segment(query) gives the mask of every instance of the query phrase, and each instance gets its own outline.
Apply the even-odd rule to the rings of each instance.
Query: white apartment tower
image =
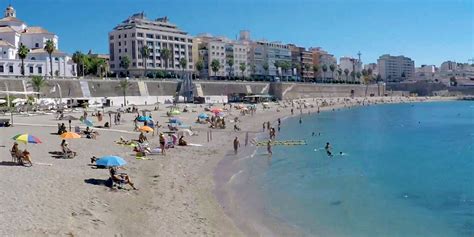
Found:
[[[398,82],[411,79],[414,79],[415,75],[415,68],[414,61],[407,57],[401,56],[391,56],[387,54],[379,57],[378,62],[378,66],[379,74],[384,81],[389,82]]]
[[[115,27],[109,34],[110,70],[121,76],[127,76],[127,72],[132,77],[149,76],[159,70],[164,70],[178,72],[183,70],[187,72],[192,72],[194,67],[192,52],[193,38],[173,24],[169,22],[168,17],[159,18],[152,20],[148,19],[143,12],[131,16],[120,24]],[[128,57],[131,62],[127,71],[123,66],[122,63],[124,57]],[[143,49],[145,45],[149,47],[149,56],[146,60],[142,55]],[[169,57],[165,58],[161,55],[165,47],[170,53]],[[183,57],[188,64],[182,69],[179,62]],[[144,75],[145,71],[145,61],[147,65],[146,69],[148,75]]]

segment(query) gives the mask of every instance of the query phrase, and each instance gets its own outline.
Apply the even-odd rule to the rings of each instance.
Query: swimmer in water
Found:
[[[328,156],[331,157],[333,156],[331,150],[331,146],[329,142],[327,142],[325,146],[325,150],[326,150]]]
[[[300,116],[299,123],[302,124],[302,120]]]

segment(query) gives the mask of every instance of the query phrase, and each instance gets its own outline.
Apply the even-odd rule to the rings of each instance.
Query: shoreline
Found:
[[[210,130],[206,125],[194,124],[195,117],[202,112],[204,105],[189,105],[192,111],[180,115],[184,123],[192,125],[198,136],[186,137],[187,142],[200,144],[204,147],[179,147],[169,150],[166,156],[151,156],[152,160],[139,160],[132,156],[130,148],[113,144],[121,135],[126,139],[136,139],[139,133],[133,132],[133,114],[124,114],[123,124],[115,125],[109,130],[101,129],[97,140],[75,139],[70,141],[71,148],[79,152],[79,156],[73,159],[54,159],[48,152],[59,150],[60,138],[51,134],[59,121],[54,119],[54,115],[22,116],[15,116],[15,127],[2,128],[0,140],[0,156],[4,162],[11,160],[8,150],[13,142],[11,139],[15,134],[27,132],[40,138],[44,143],[35,145],[28,145],[28,150],[32,153],[34,166],[30,168],[2,165],[0,176],[0,205],[6,207],[0,214],[5,221],[0,224],[0,235],[7,236],[15,235],[26,236],[59,236],[63,235],[86,236],[96,235],[111,236],[121,235],[126,236],[191,236],[199,235],[222,236],[246,236],[245,230],[239,228],[238,220],[233,218],[231,207],[223,205],[216,194],[218,182],[227,182],[225,178],[216,181],[215,172],[223,166],[218,166],[227,156],[232,147],[232,140],[236,134],[240,136],[242,146],[246,130],[251,136],[261,134],[263,121],[275,121],[276,115],[286,118],[290,117],[289,107],[275,113],[276,106],[262,112],[260,104],[256,115],[239,116],[236,109],[227,117],[238,116],[243,120],[240,124],[242,131],[234,133],[231,122],[225,130],[213,130],[213,140],[207,143],[206,132]],[[107,170],[93,169],[89,164],[89,157],[98,156],[118,154],[128,162],[126,171],[140,190],[134,191],[111,190],[101,183],[109,177]],[[153,111],[153,118],[165,127],[169,118],[163,115],[168,110],[163,106],[157,111]],[[158,145],[158,136],[148,136],[152,148]],[[331,110],[333,107],[321,107],[321,111]],[[318,100],[337,101],[336,97]],[[79,121],[73,121],[73,125],[83,126]],[[141,110],[153,106],[140,106]],[[312,114],[316,112],[316,108],[311,108]],[[299,111],[295,111],[295,116],[299,116]],[[232,180],[238,180],[239,174]],[[309,104],[311,99],[305,99]],[[18,223],[18,218],[24,221]],[[6,115],[1,117],[10,118]]]
[[[252,159],[260,148],[251,145],[241,150],[239,155],[227,155],[222,158],[214,170],[214,182],[216,187],[214,191],[217,200],[224,209],[225,214],[229,216],[237,227],[247,236],[304,236],[304,230],[274,216],[270,216],[263,214],[257,214],[255,209],[251,215],[242,215],[240,209],[244,208],[241,205],[246,203],[233,203],[238,199],[239,193],[243,190],[237,190],[229,185],[229,188],[226,185],[233,182],[237,177],[245,176],[245,169],[249,167],[243,167],[233,163],[243,159]],[[369,103],[364,105],[360,104],[353,104],[349,105],[342,103],[337,103],[320,108],[320,112],[332,112],[341,109],[348,109],[367,106],[395,104],[410,103],[426,103],[435,102],[454,101],[458,99],[454,97],[439,97],[419,98],[415,97],[408,101],[390,101],[378,102],[369,100]],[[289,111],[285,111],[281,120],[283,124],[288,119],[300,116],[314,116],[315,112],[307,113],[312,108],[309,108],[301,114],[297,110],[292,116]],[[268,135],[261,131],[254,136],[266,139]],[[258,129],[262,123],[254,122],[252,129]],[[265,218],[260,223],[256,223],[254,218],[258,219]],[[222,174],[233,170],[235,173],[228,174],[227,176]],[[310,101],[314,98],[307,98],[306,98],[301,100]],[[375,97],[375,100],[386,98],[384,97]],[[274,126],[277,120],[274,120],[270,122]],[[315,98],[317,100],[321,100],[321,98]],[[263,119],[259,117],[259,122]],[[234,152],[230,150],[228,153]],[[252,208],[257,208],[253,205]]]

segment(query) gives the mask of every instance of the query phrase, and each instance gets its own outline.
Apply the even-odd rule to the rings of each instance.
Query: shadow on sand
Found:
[[[97,179],[92,178],[88,179],[85,179],[84,181],[85,183],[99,186],[103,186],[111,188],[113,187],[112,181],[109,177],[109,179]]]

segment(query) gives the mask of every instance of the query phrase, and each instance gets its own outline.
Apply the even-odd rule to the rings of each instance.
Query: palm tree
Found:
[[[286,75],[288,70],[291,68],[291,63],[287,61],[283,61],[281,64],[282,72],[283,70],[283,75]],[[288,80],[288,75],[287,77],[287,82]]]
[[[350,72],[349,69],[345,68],[347,69],[344,69],[344,73],[346,78],[346,80],[345,80],[347,84],[348,78],[348,76]]]
[[[119,85],[119,89],[122,91],[124,103],[123,103],[125,107],[127,104],[126,97],[126,93],[128,89],[130,86],[130,84],[127,79],[122,79],[121,81],[120,79]]]
[[[211,62],[211,67],[212,71],[216,74],[214,75],[217,76],[217,72],[219,71],[220,67],[221,66],[219,61],[217,59],[213,59]]]
[[[18,55],[21,60],[21,72],[22,76],[25,76],[24,60],[27,56],[29,52],[29,48],[28,48],[23,44],[21,43],[19,48],[18,49]]]
[[[320,69],[319,65],[315,64],[312,68],[313,72],[314,75],[313,75],[316,82],[318,74]]]
[[[233,59],[229,59],[227,60],[227,64],[229,67],[229,71],[228,75],[229,79],[230,79],[233,73],[232,74],[233,70],[234,61]]]
[[[240,63],[239,69],[240,69],[242,76],[242,81],[244,78],[244,73],[246,69],[246,67],[245,63]]]
[[[274,65],[276,69],[276,72],[277,76],[282,76],[280,75],[279,74],[279,70],[277,69],[281,68],[282,64],[281,66],[282,63],[280,61],[276,61],[275,60]]]
[[[126,71],[126,75],[127,77],[129,73],[128,70],[130,66],[130,60],[128,56],[124,56],[123,58],[122,56],[120,63],[120,67],[124,69]]]
[[[181,59],[180,57],[179,64],[182,70],[182,78],[184,78],[184,70],[185,70],[187,65],[187,61],[186,58],[182,57]]]
[[[171,53],[170,49],[166,48],[162,48],[160,51],[160,54],[161,58],[164,62],[163,61],[165,70],[167,72],[169,58],[171,57]]]
[[[199,74],[200,79],[201,77],[201,71],[203,70],[204,66],[204,61],[201,59],[197,59],[199,60],[195,63],[195,67]]]
[[[265,72],[265,79],[266,79],[269,73],[269,65],[266,61],[262,66]]]
[[[351,79],[352,77],[352,82],[356,82],[355,81],[356,74],[355,71],[351,71],[350,73]]]
[[[311,69],[311,65],[309,64],[304,64],[304,69],[307,74]],[[305,78],[303,74],[303,81],[306,82],[306,76]]]
[[[331,64],[329,67],[329,68],[332,73],[332,80],[334,80],[334,74],[336,67],[334,64]]]
[[[323,75],[323,81],[325,81],[326,75],[326,73],[328,69],[327,65],[324,64],[322,67]]]
[[[52,58],[52,54],[55,50],[56,48],[55,43],[51,40],[50,39],[46,41],[44,48],[44,50],[48,53],[50,61],[50,74],[52,78],[53,76],[53,69]]]
[[[150,55],[150,48],[146,45],[144,45],[141,50],[142,57],[145,69],[144,71],[144,75],[142,76],[147,77],[147,61]]]
[[[370,69],[367,70],[363,69],[362,72],[363,77],[363,81],[366,86],[365,93],[365,97],[367,97],[368,87],[373,78],[372,77],[372,70]]]
[[[338,68],[337,72],[338,74],[338,80],[341,80],[342,70],[341,68]]]
[[[73,62],[77,64],[78,66],[78,76],[79,78],[79,74],[83,75],[83,77],[85,76],[84,67],[84,54],[79,51],[77,51],[73,54],[72,58]],[[81,71],[81,73],[80,73],[79,72],[80,69]],[[83,67],[80,67],[81,66]]]
[[[35,75],[34,77],[33,75],[31,81],[34,91],[38,93],[37,96],[39,100],[40,97],[40,92],[42,88],[46,85],[46,80],[41,76],[39,76]]]

